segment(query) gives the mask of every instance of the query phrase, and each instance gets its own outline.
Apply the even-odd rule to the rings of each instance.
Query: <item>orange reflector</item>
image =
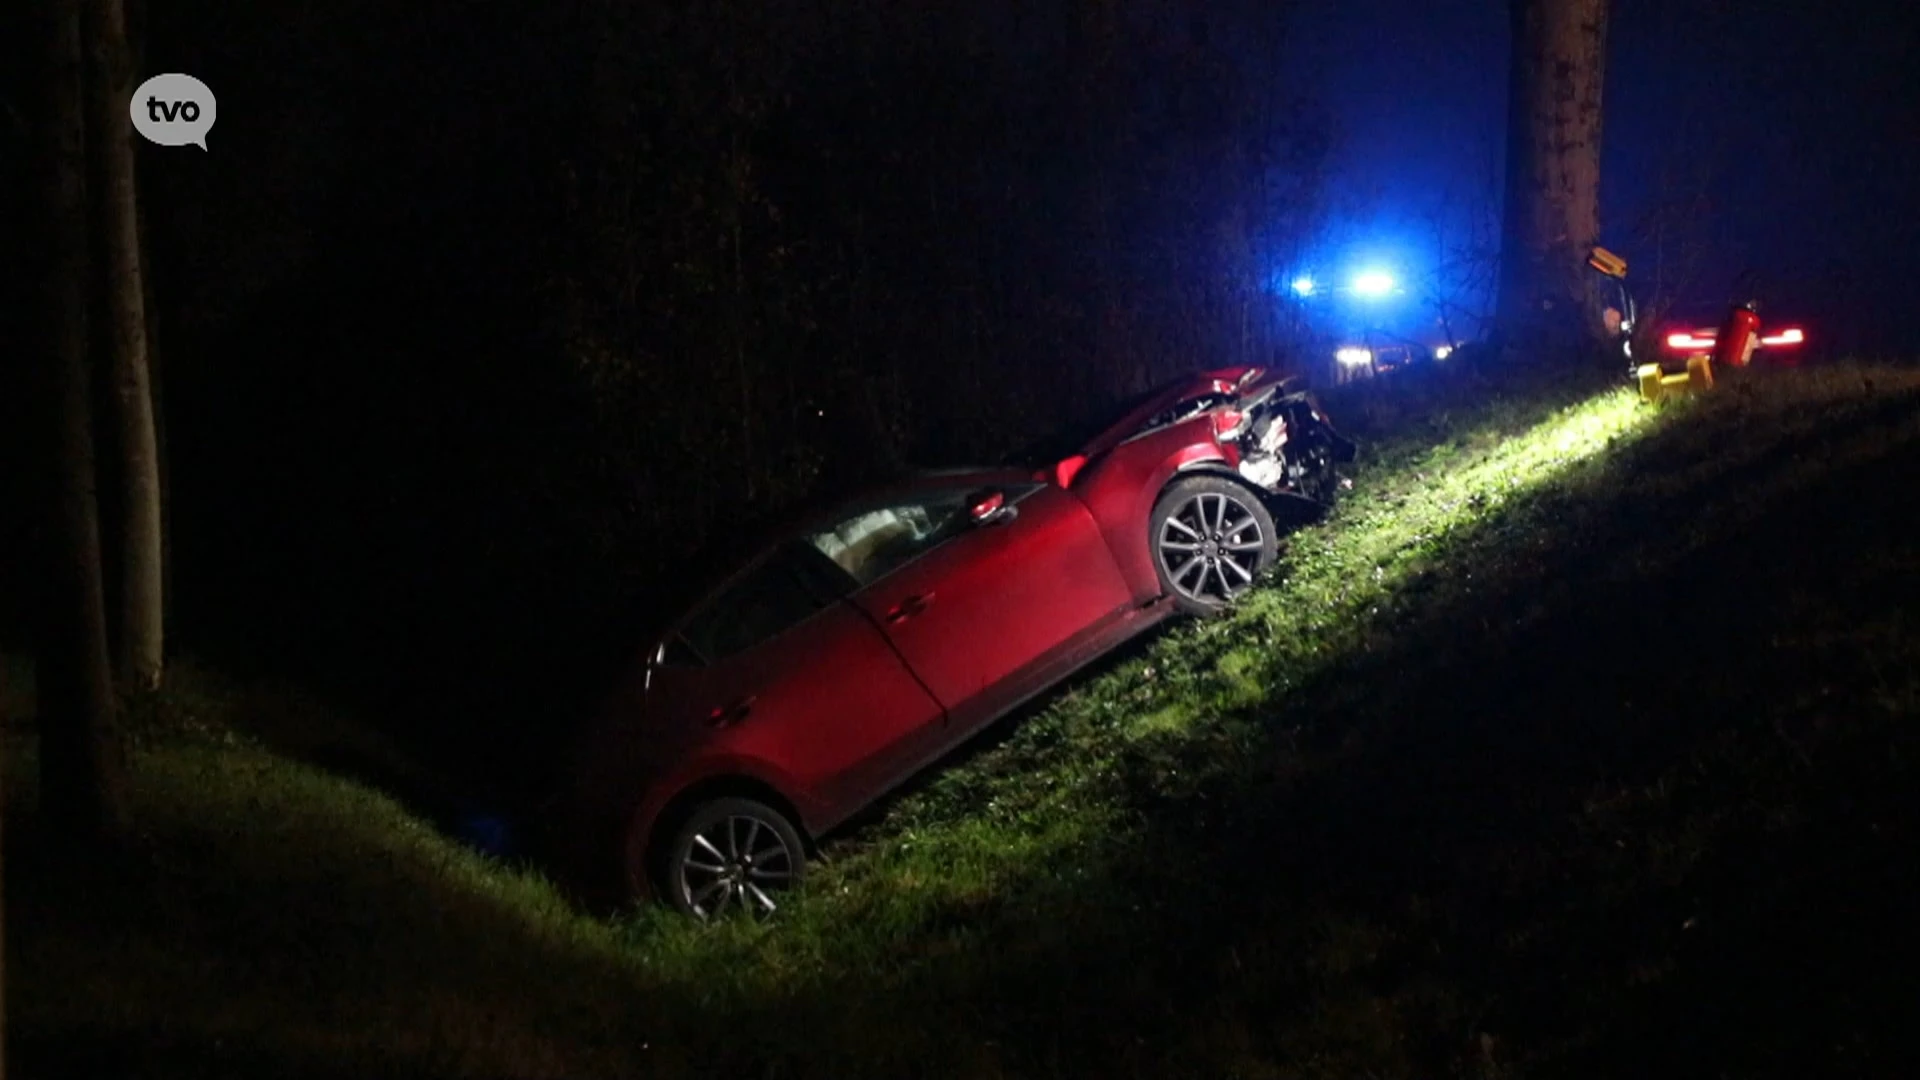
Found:
[[[1627,267],[1626,261],[1605,248],[1596,247],[1591,250],[1588,262],[1592,268],[1610,277],[1617,278],[1624,278]]]

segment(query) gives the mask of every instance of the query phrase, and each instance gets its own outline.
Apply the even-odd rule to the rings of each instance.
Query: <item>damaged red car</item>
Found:
[[[810,844],[997,718],[1170,614],[1216,612],[1249,586],[1276,556],[1280,524],[1329,501],[1342,483],[1335,466],[1355,455],[1303,385],[1258,367],[1191,375],[1134,400],[1111,419],[1026,467],[937,472],[869,493],[778,534],[650,642],[606,705],[576,759],[564,837],[574,870],[613,886],[627,900],[653,895],[696,917],[772,913],[802,877]]]

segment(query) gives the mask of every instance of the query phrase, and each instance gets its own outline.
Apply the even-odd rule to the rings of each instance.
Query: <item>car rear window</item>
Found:
[[[780,551],[705,605],[685,626],[679,635],[693,652],[708,663],[718,662],[779,634],[836,600],[822,585],[822,576],[803,574],[791,550]]]

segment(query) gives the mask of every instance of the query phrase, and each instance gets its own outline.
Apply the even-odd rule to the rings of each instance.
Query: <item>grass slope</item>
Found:
[[[161,704],[136,755],[141,836],[123,859],[80,865],[45,847],[24,798],[9,808],[10,1031],[21,1075],[826,1076],[1146,1076],[1895,1075],[1912,1062],[1915,861],[1920,562],[1904,526],[1920,474],[1920,373],[1839,368],[1732,380],[1706,399],[1650,410],[1625,394],[1546,384],[1485,401],[1461,385],[1345,401],[1342,413],[1377,436],[1354,493],[1327,522],[1297,533],[1272,582],[1222,620],[1180,627],[1072,687],[833,846],[803,899],[774,927],[698,927],[652,913],[607,923],[576,915],[537,876],[467,853],[376,792],[230,734],[242,709],[203,672]],[[23,793],[32,748],[15,739],[9,792]]]

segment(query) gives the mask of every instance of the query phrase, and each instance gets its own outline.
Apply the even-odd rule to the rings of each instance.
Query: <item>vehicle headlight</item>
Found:
[[[1450,356],[1453,350],[1451,346],[1447,345],[1439,345],[1434,350],[1434,358],[1437,360],[1445,360]]]
[[[1337,349],[1335,353],[1335,358],[1340,365],[1353,366],[1361,366],[1371,364],[1373,360],[1373,353],[1368,348],[1350,346]]]

